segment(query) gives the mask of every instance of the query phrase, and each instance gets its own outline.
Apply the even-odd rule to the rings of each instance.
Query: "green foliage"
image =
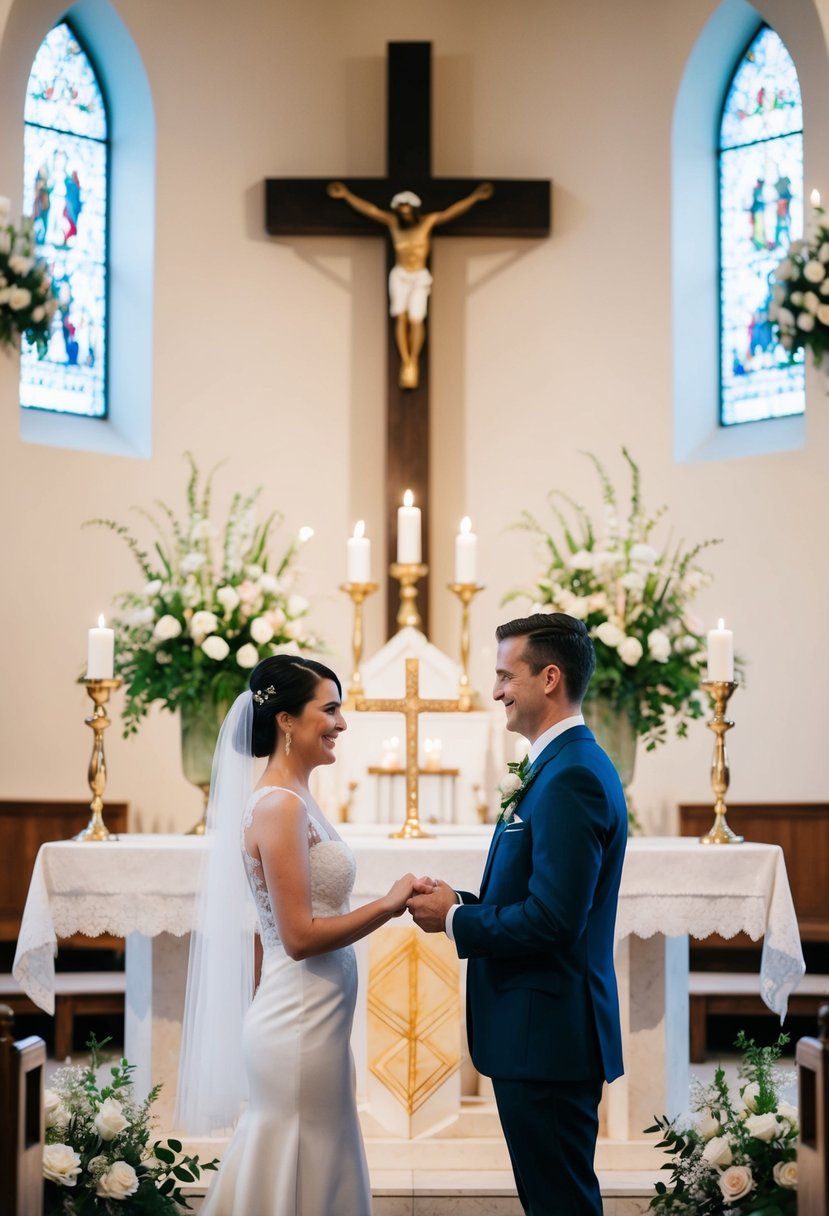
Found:
[[[604,506],[603,528],[595,527],[585,508],[560,491],[552,490],[547,499],[556,526],[552,532],[527,511],[516,526],[530,532],[538,541],[544,564],[532,587],[511,591],[503,602],[522,596],[534,601],[532,611],[561,611],[584,621],[595,643],[597,664],[587,699],[606,698],[616,711],[626,712],[648,751],[666,740],[670,723],[678,736],[686,735],[689,720],[701,717],[708,703],[700,687],[707,659],[702,624],[689,610],[689,605],[711,578],[697,564],[698,555],[717,540],[706,540],[688,548],[682,543],[654,547],[653,534],[667,508],[648,514],[642,505],[640,469],[625,447],[621,450],[631,478],[626,520],[621,520],[619,499],[608,473],[594,454],[586,452],[599,478]]]
[[[150,1141],[151,1108],[161,1089],[156,1085],[142,1103],[135,1102],[132,1077],[136,1067],[123,1058],[110,1067],[110,1083],[101,1085],[96,1077],[105,1062],[102,1050],[109,1040],[97,1041],[93,1035],[87,1043],[91,1056],[88,1067],[66,1066],[55,1074],[52,1088],[45,1091],[46,1143],[44,1150],[44,1216],[109,1216],[127,1212],[141,1216],[173,1216],[189,1206],[179,1184],[195,1182],[203,1170],[216,1170],[217,1159],[202,1163],[197,1156],[184,1154],[180,1140]]]
[[[0,196],[0,346],[14,348],[22,334],[36,347],[40,358],[44,357],[48,348],[48,340],[53,318],[59,306],[46,262],[35,256],[35,243],[31,218],[23,219],[18,229],[9,220],[9,199]]]
[[[775,1065],[789,1037],[782,1033],[771,1046],[759,1047],[741,1031],[735,1044],[744,1053],[739,1068],[739,1098],[730,1094],[722,1068],[717,1069],[711,1086],[697,1086],[692,1104],[697,1117],[690,1127],[662,1115],[644,1133],[661,1135],[657,1147],[665,1149],[671,1160],[662,1167],[671,1174],[670,1184],[657,1183],[650,1210],[689,1216],[795,1216],[797,1179],[796,1152],[798,1132],[797,1111],[780,1099]]]
[[[202,482],[193,456],[186,452],[189,474],[186,490],[186,516],[181,521],[167,504],[156,501],[154,510],[134,508],[155,533],[151,546],[145,547],[126,526],[110,519],[90,519],[86,524],[104,527],[120,538],[132,552],[144,584],[141,590],[122,593],[115,598],[121,612],[113,622],[116,633],[115,672],[125,683],[124,734],[131,735],[156,701],[169,710],[206,703],[229,704],[247,685],[250,671],[260,659],[282,651],[293,653],[320,647],[319,641],[304,630],[308,602],[295,592],[295,564],[303,536],[294,537],[276,561],[269,556],[268,545],[277,517],[274,512],[263,522],[257,522],[255,510],[262,487],[247,495],[234,494],[224,528],[220,531],[210,520],[214,468]]]

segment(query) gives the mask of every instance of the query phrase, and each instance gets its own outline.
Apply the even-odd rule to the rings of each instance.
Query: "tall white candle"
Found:
[[[477,579],[477,537],[471,530],[471,518],[465,515],[460,525],[460,530],[455,539],[455,582],[459,584],[475,584]]]
[[[99,614],[98,627],[88,630],[88,657],[86,679],[112,679],[114,664],[114,630],[105,626],[105,617]]]
[[[417,564],[421,562],[421,513],[420,508],[414,506],[414,497],[411,490],[406,490],[402,507],[398,507],[397,520],[397,561],[401,564]]]
[[[734,669],[733,631],[724,628],[724,620],[720,618],[717,628],[709,630],[707,634],[707,649],[708,681],[733,681]]]
[[[365,535],[365,524],[363,520],[359,520],[355,526],[353,534],[347,541],[347,579],[349,583],[356,584],[370,582],[370,541]]]

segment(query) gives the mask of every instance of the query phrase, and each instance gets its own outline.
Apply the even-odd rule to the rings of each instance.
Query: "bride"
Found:
[[[333,763],[338,735],[347,728],[341,712],[341,685],[333,671],[318,662],[289,654],[263,660],[252,673],[249,691],[238,696],[223,725],[215,754],[208,811],[209,848],[191,947],[175,1122],[192,1134],[213,1134],[231,1128],[248,1100],[201,1211],[203,1216],[371,1216],[371,1193],[357,1113],[350,1036],[356,997],[357,971],[352,944],[405,910],[407,898],[427,885],[408,874],[396,881],[385,896],[352,911],[348,906],[356,868],[353,854],[327,821],[309,792],[309,777],[315,766]],[[263,952],[259,985],[253,1000],[253,917],[257,917]],[[267,763],[257,782],[253,758],[268,756]]]

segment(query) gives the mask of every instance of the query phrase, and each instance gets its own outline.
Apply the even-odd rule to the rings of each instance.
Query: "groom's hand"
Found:
[[[459,901],[454,890],[441,880],[435,880],[434,890],[430,893],[416,895],[409,899],[407,906],[416,924],[425,932],[442,932],[445,927],[446,916],[449,908]]]

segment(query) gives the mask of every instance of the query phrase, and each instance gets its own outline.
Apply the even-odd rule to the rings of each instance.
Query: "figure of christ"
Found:
[[[419,381],[419,357],[425,338],[425,321],[432,277],[428,267],[432,230],[462,215],[478,202],[490,198],[493,192],[492,184],[482,183],[468,195],[443,210],[420,215],[421,199],[411,191],[400,192],[392,198],[389,211],[353,194],[343,182],[336,181],[329,184],[327,191],[331,197],[342,199],[360,213],[388,228],[395,251],[395,263],[389,275],[390,312],[395,321],[395,338],[401,361],[399,379],[400,388],[417,388]]]

